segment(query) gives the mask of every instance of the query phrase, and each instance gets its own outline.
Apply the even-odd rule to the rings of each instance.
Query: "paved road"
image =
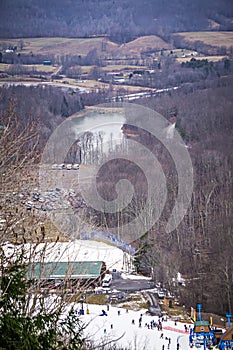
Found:
[[[149,281],[150,280],[142,279],[123,279],[120,274],[121,273],[115,272],[117,273],[113,273],[113,278],[111,286],[111,290],[114,289],[116,289],[122,291],[137,291],[154,288],[155,287],[154,283]]]
[[[0,86],[12,86],[12,85],[16,86],[20,85],[21,86],[31,86],[44,85],[48,85],[62,88],[67,90],[70,88],[80,93],[89,93],[90,89],[76,85],[71,84],[67,84],[49,81],[34,82],[32,81],[16,81],[18,82],[10,81],[2,81],[4,82],[0,82]],[[149,90],[145,91],[137,92],[136,93],[124,94],[120,96],[115,96],[110,100],[114,101],[123,99],[124,101],[128,101],[138,99],[144,97],[149,97],[168,92],[174,90],[178,89],[179,87],[175,86],[177,87],[173,87],[155,90],[154,92],[150,92]],[[59,67],[59,69],[57,70],[59,70],[63,67]],[[55,74],[54,72],[52,75]]]
[[[136,291],[147,290],[145,293],[146,299],[148,300],[149,304],[148,310],[152,315],[161,316],[161,311],[156,294],[153,292],[147,291],[153,288],[155,288],[155,284],[146,279],[128,279],[122,278],[120,272],[115,272],[117,273],[113,273],[113,278],[112,283],[110,289],[113,290],[117,290],[121,292],[131,292]]]

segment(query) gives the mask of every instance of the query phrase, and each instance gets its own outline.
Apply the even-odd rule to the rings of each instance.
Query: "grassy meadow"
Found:
[[[194,57],[180,57],[176,59],[177,61],[177,62],[181,63],[190,61],[193,58],[195,58],[197,60],[201,60],[206,59],[210,62],[217,62],[222,60],[228,57],[226,56],[196,56]]]
[[[52,73],[56,71],[57,67],[51,66],[47,66],[42,64],[28,65],[20,64],[20,66],[21,68],[27,70],[28,72],[32,72],[39,73],[37,72],[44,73]],[[0,72],[7,72],[13,66],[10,64],[0,63]]]
[[[218,31],[215,31],[211,32],[182,32],[174,34],[177,35],[182,36],[185,41],[187,41],[191,42],[200,41],[208,45],[219,47],[224,46],[228,48],[230,48],[233,44],[233,31],[223,32]]]
[[[32,38],[10,39],[0,39],[0,46],[5,43],[14,46],[14,45],[19,46],[19,42],[23,41],[24,45],[21,52],[27,54],[27,53],[40,54],[47,55],[45,54],[62,55],[86,55],[90,50],[95,49],[99,52],[102,52],[103,56],[107,53],[114,52],[114,55],[121,55],[125,53],[133,53],[138,54],[142,51],[149,49],[162,49],[160,48],[169,49],[169,44],[164,41],[156,36],[143,36],[125,44],[119,45],[113,42],[106,38],[101,37],[89,38]]]

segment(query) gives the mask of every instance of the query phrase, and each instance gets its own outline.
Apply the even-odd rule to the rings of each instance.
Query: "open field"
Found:
[[[52,73],[56,71],[57,67],[51,66],[47,66],[42,64],[32,65],[22,65],[24,64],[20,65],[20,68],[27,70],[29,72],[33,72],[48,73]],[[12,68],[13,68],[18,65],[14,65],[8,64],[0,63],[0,72],[5,72]]]
[[[104,39],[102,38],[58,38],[24,38],[20,39],[24,44],[23,50],[19,51],[26,54],[30,53],[47,55],[45,54],[60,55],[85,55],[91,50],[96,48],[99,52],[101,49],[102,43]],[[5,43],[9,43],[12,45],[17,45],[19,39],[0,39],[0,45],[5,42]],[[109,41],[108,45],[110,49],[117,47],[117,45]]]
[[[219,47],[224,46],[228,48],[230,48],[233,44],[233,31],[225,32],[221,32],[217,31],[215,32],[180,32],[173,35],[177,36],[176,35],[182,36],[184,40],[192,42],[199,41],[200,41],[208,45]]]
[[[45,60],[50,59],[51,55],[55,55],[59,56],[64,55],[68,56],[79,55],[84,56],[88,54],[91,50],[96,49],[98,55],[103,62],[103,67],[99,68],[105,72],[114,72],[119,71],[123,74],[124,70],[131,70],[146,69],[150,67],[135,65],[140,62],[144,64],[144,59],[141,59],[141,52],[149,51],[150,59],[155,61],[161,56],[168,56],[177,57],[177,62],[181,63],[189,61],[193,56],[197,59],[206,59],[209,61],[215,62],[225,58],[228,56],[198,56],[198,53],[188,49],[178,49],[174,48],[157,36],[152,35],[150,36],[143,36],[124,44],[119,45],[111,41],[106,37],[84,38],[33,38],[11,39],[0,39],[0,49],[7,48],[17,45],[16,53],[28,54],[32,52],[35,55],[43,55]],[[73,69],[79,69],[76,73],[76,77],[81,76],[79,80],[65,77],[58,80],[46,81],[47,84],[52,84],[55,86],[64,86],[74,88],[79,88],[83,91],[97,91],[100,89],[109,90],[110,84],[95,80],[87,80],[88,75],[95,66],[92,65],[88,66],[73,66]],[[20,65],[0,64],[0,72],[12,74],[16,83],[25,82],[30,81],[29,75],[34,73],[33,84],[41,84],[41,79],[36,81],[37,74],[43,75],[55,73],[57,70],[62,72],[61,68],[41,64],[29,65]],[[199,40],[212,45],[226,46],[230,47],[233,42],[233,32],[185,32],[178,34],[188,41],[195,41]],[[126,94],[144,91],[149,89],[141,86],[117,84],[111,85],[112,89],[119,92],[125,90]],[[1,83],[12,81],[12,77],[2,74],[1,79]],[[19,49],[23,42],[23,50]],[[107,61],[110,65],[105,65]],[[58,63],[60,61],[58,56]]]
[[[157,36],[153,35],[149,36],[143,36],[136,39],[120,46],[120,50],[126,51],[129,52],[136,52],[138,53],[143,51],[147,51],[151,49],[158,49],[158,50],[171,48],[171,45],[166,42]]]
[[[14,79],[10,76],[0,79],[0,86],[5,85],[23,85],[28,86],[47,85],[60,87],[64,87],[73,89],[78,88],[82,89],[84,92],[91,91],[96,91],[96,92],[100,89],[107,90],[111,87],[114,91],[124,91],[128,94],[133,93],[143,92],[149,88],[147,87],[131,85],[122,85],[103,83],[98,81],[92,80],[85,80],[81,82],[77,81],[74,79],[67,78],[60,80],[53,80],[53,82],[49,81],[41,81],[41,79],[29,78],[31,77],[24,75],[20,76],[14,76]]]
[[[116,71],[131,70],[146,69],[149,67],[145,66],[129,65],[108,65],[104,67],[102,67],[100,68],[104,71]]]
[[[127,53],[133,53],[137,54],[148,49],[168,49],[169,45],[157,36],[143,36],[125,44],[119,45],[106,38],[101,37],[91,38],[32,38],[10,39],[0,39],[0,47],[5,44],[13,46],[19,46],[19,41],[23,41],[24,45],[23,49],[18,51],[27,54],[32,52],[33,54],[68,55],[86,55],[90,50],[95,49],[103,56],[114,51],[114,55],[121,55]]]
[[[6,72],[11,66],[11,64],[8,64],[0,63],[0,72]]]
[[[32,38],[10,39],[0,39],[0,46],[2,47],[5,45],[18,46],[17,52],[28,54],[28,53],[48,55],[86,55],[90,50],[95,49],[101,56],[105,56],[110,53],[114,53],[114,57],[118,57],[127,53],[137,55],[144,51],[153,50],[159,50],[163,49],[168,50],[172,49],[171,45],[155,35],[143,36],[124,44],[119,45],[111,41],[107,38],[100,37],[90,38],[61,38],[57,37],[53,38]],[[228,48],[233,45],[233,32],[222,32],[217,31],[213,32],[183,32],[175,33],[174,36],[179,35],[184,38],[184,40],[192,42],[201,41],[206,44],[219,47],[224,45]],[[19,50],[19,42],[22,41],[24,45],[22,50]]]
[[[183,55],[189,55],[193,54],[194,51],[193,50],[185,49],[177,48],[179,49],[175,49],[163,50],[163,56],[175,56],[179,57],[179,56],[181,57]]]
[[[147,69],[149,67],[145,66],[127,65],[115,65],[111,64],[113,65],[109,65],[101,67],[100,68],[101,70],[106,72],[110,72],[114,71],[115,72],[120,71],[120,72],[122,71],[143,69]],[[91,70],[97,66],[91,65],[89,66],[73,66],[73,68],[80,68],[81,72],[81,74],[90,73]]]
[[[175,59],[180,63],[187,62],[191,60],[193,58],[195,58],[197,60],[201,60],[205,59],[209,61],[210,62],[215,62],[220,61],[227,58],[227,56],[196,56],[194,57],[182,57]]]
[[[62,83],[66,82],[68,88],[69,85],[74,86],[85,88],[87,90],[103,89],[107,90],[110,88],[110,84],[109,83],[105,83],[94,80],[90,80],[76,81],[75,79],[67,78],[63,78],[65,79],[58,80],[54,80],[54,83]],[[111,89],[116,90],[124,89],[129,93],[144,91],[149,87],[145,87],[132,85],[111,84]]]

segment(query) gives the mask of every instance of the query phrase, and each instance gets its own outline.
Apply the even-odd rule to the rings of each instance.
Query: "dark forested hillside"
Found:
[[[58,36],[77,37],[94,35],[99,34],[106,34],[111,36],[117,40],[126,41],[137,35],[150,34],[157,34],[162,36],[172,32],[185,31],[208,30],[232,30],[233,4],[231,0],[209,0],[201,1],[181,0],[165,1],[155,0],[84,0],[52,0],[48,1],[42,0],[2,0],[0,3],[0,37],[21,37]]]
[[[13,103],[16,113],[21,116],[26,120],[31,116],[34,118],[38,117],[39,118],[41,134],[40,138],[43,145],[45,140],[46,141],[51,132],[67,117],[79,111],[83,108],[83,103],[81,98],[78,94],[70,93],[70,91],[59,88],[52,87],[32,86],[28,87],[24,86],[11,86],[7,88],[0,87],[0,114],[8,108],[9,104]]]
[[[177,267],[187,278],[187,287],[181,290],[182,300],[186,306],[193,305],[198,301],[205,305],[206,310],[213,311],[223,314],[228,310],[232,310],[233,298],[233,261],[232,252],[233,246],[232,223],[232,196],[233,190],[232,171],[233,167],[232,144],[233,125],[232,116],[232,79],[221,85],[219,80],[219,87],[210,87],[204,90],[197,90],[187,93],[180,91],[168,95],[164,95],[158,99],[154,97],[140,102],[166,116],[170,110],[176,110],[177,118],[177,126],[184,138],[189,139],[188,143],[189,151],[192,160],[194,173],[194,187],[192,201],[187,214],[178,229],[169,234],[164,232],[162,219],[153,233],[148,236],[148,247],[144,262],[145,266],[154,267],[158,279],[162,280],[165,285],[169,285],[169,278]],[[160,254],[154,266],[150,260],[159,252]],[[150,245],[152,237],[156,242],[155,246]]]

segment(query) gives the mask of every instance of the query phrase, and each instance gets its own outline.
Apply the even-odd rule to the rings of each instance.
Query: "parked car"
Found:
[[[112,275],[110,274],[105,274],[104,278],[102,282],[102,287],[109,287],[112,281]]]
[[[58,169],[64,169],[65,168],[65,164],[61,163],[63,164],[59,164],[58,167]]]
[[[163,299],[165,296],[164,292],[162,291],[158,291],[157,295],[159,299]]]
[[[73,170],[78,170],[79,168],[79,164],[77,163],[75,164],[73,164]]]

